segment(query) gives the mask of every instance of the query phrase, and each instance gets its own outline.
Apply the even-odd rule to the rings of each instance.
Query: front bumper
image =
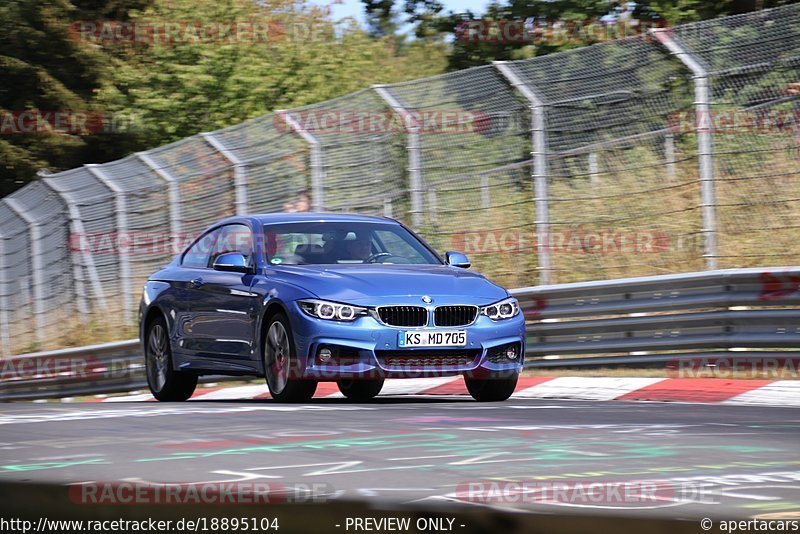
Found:
[[[332,381],[349,378],[412,378],[466,374],[477,378],[513,375],[521,370],[525,351],[525,326],[522,314],[507,320],[495,321],[481,315],[471,326],[438,328],[442,330],[467,330],[467,343],[465,347],[405,348],[398,346],[398,333],[412,328],[386,326],[370,316],[361,317],[352,322],[340,322],[314,318],[302,311],[296,303],[291,303],[290,314],[295,344],[303,378],[321,381]],[[512,361],[498,354],[512,343],[518,346],[518,357]],[[323,347],[330,348],[336,357],[324,363],[317,359],[318,350]]]

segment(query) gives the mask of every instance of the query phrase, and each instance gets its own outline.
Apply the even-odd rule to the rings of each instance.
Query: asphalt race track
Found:
[[[121,480],[163,482],[266,481],[320,499],[351,498],[408,503],[449,502],[462,506],[486,506],[558,513],[615,513],[693,519],[702,518],[790,517],[800,509],[800,410],[787,408],[667,403],[514,400],[484,405],[463,398],[382,397],[370,404],[354,404],[338,399],[321,399],[305,405],[282,405],[269,400],[163,403],[4,404],[0,410],[0,481],[45,481],[61,483]],[[657,483],[657,499],[618,499],[610,492],[600,501],[590,501],[573,490],[595,482],[607,486],[624,481]],[[570,490],[557,497],[542,490],[552,483],[567,484]],[[484,493],[495,482],[501,493]]]

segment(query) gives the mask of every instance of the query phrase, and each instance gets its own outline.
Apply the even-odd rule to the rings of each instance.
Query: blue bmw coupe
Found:
[[[310,400],[319,381],[336,381],[344,397],[363,402],[379,394],[385,379],[464,374],[469,393],[479,401],[505,401],[514,391],[525,350],[524,321],[517,301],[507,291],[471,270],[464,254],[448,251],[443,258],[418,235],[393,219],[358,215],[303,213],[231,217],[213,225],[164,268],[153,274],[146,282],[138,315],[148,383],[155,398],[162,401],[187,400],[193,393],[200,374],[265,376],[270,393],[276,401],[299,402]]]

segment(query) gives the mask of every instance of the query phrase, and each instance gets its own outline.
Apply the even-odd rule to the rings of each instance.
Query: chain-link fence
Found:
[[[693,271],[717,267],[797,265],[800,249],[795,243],[800,211],[800,4],[651,32],[647,35],[525,60],[498,63],[411,82],[376,86],[332,100],[294,110],[283,110],[216,132],[202,134],[115,162],[46,175],[0,202],[0,336],[4,354],[79,342],[99,324],[118,337],[132,334],[141,284],[205,226],[227,215],[279,211],[342,211],[389,215],[412,225],[439,250],[461,250],[470,256],[476,268],[507,287]]]

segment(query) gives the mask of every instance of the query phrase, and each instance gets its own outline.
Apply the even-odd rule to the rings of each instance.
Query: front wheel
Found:
[[[152,320],[146,331],[145,352],[145,363],[148,386],[153,396],[160,401],[184,401],[190,398],[194,392],[197,384],[197,375],[176,371],[173,366],[172,357],[167,331],[166,321],[161,315]]]
[[[370,380],[347,379],[345,380],[339,380],[337,384],[340,391],[345,397],[353,401],[362,402],[370,400],[379,394],[384,384],[384,379]]]
[[[264,361],[266,380],[272,398],[279,402],[305,402],[311,399],[317,388],[317,382],[292,378],[299,368],[290,327],[287,317],[282,312],[270,317],[263,345]]]
[[[465,381],[467,389],[471,396],[476,400],[482,402],[494,402],[507,400],[514,393],[518,379],[518,373],[510,377],[478,379],[465,377]]]

